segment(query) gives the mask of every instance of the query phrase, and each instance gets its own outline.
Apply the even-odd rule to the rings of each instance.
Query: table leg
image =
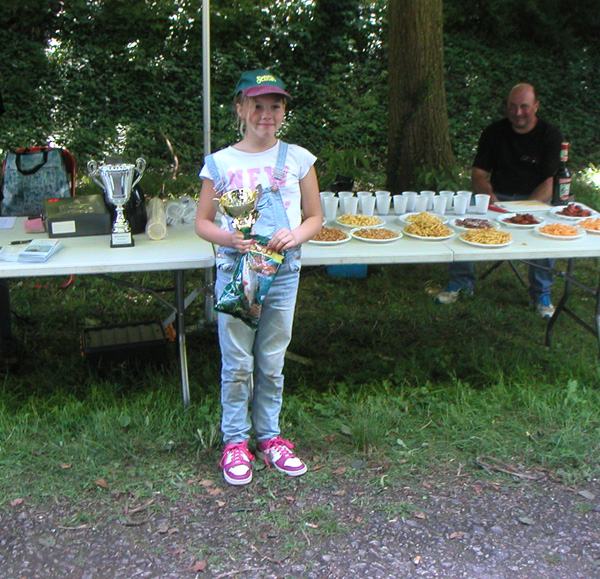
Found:
[[[174,274],[175,282],[175,299],[177,326],[181,379],[183,403],[186,409],[189,405],[190,401],[189,382],[186,347],[185,324],[185,312],[184,279],[184,274],[183,270],[175,270]]]
[[[546,329],[545,345],[550,347],[553,328],[559,316],[565,308],[567,302],[571,292],[573,270],[574,268],[574,258],[569,258],[567,264],[567,272],[563,275],[565,282],[563,293],[555,309],[555,311],[548,323]]]

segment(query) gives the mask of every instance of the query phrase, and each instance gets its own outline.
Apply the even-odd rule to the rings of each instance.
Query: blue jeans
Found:
[[[528,274],[529,285],[528,292],[532,302],[537,303],[541,300],[543,296],[549,296],[553,281],[553,271],[542,269],[530,264]],[[453,290],[462,290],[471,291],[475,284],[476,279],[473,262],[453,262],[449,265],[450,279],[448,287]],[[554,263],[554,259],[546,258],[548,259],[531,260],[532,264],[536,264],[545,267],[552,267]]]
[[[218,313],[218,325],[222,364],[221,375],[222,431],[224,444],[241,442],[249,439],[252,427],[259,443],[280,435],[279,422],[284,382],[283,371],[285,353],[291,339],[299,276],[297,269],[282,266],[263,302],[258,328],[253,330],[240,320],[228,314]],[[216,295],[220,295],[231,278],[231,272],[217,270]]]
[[[542,269],[535,265],[551,268],[554,264],[554,259],[546,258],[544,259],[530,260],[534,265],[530,265],[528,274],[529,286],[528,291],[530,298],[534,303],[538,303],[544,296],[550,296],[550,292],[553,282],[553,271]],[[450,279],[447,287],[453,291],[460,290],[472,291],[476,281],[476,277],[474,271],[474,264],[471,262],[452,262],[449,266]],[[519,196],[510,197],[498,195],[499,200],[503,201],[514,200],[522,200],[528,198]]]

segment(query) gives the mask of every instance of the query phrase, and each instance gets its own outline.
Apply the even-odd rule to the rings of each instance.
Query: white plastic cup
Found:
[[[445,198],[440,196],[435,196],[433,200],[433,212],[440,215],[445,215],[446,211],[446,204],[447,202]]]
[[[391,193],[388,191],[375,191],[376,202],[377,212],[381,215],[385,215],[389,214],[390,205],[391,201]]]
[[[356,214],[358,206],[358,198],[354,196],[347,196],[342,198],[341,202],[342,212],[345,214]]]
[[[453,200],[454,212],[457,215],[463,215],[467,212],[468,202],[469,201],[468,197],[456,195]]]
[[[373,195],[369,192],[363,191],[358,194],[359,204],[359,209],[360,213],[364,214],[363,205],[365,199],[369,199],[373,197]]]
[[[401,215],[407,212],[408,197],[400,194],[398,194],[393,196],[393,204],[396,215]]]
[[[403,191],[402,195],[407,197],[407,204],[406,211],[409,212],[414,212],[415,204],[418,193],[415,191]]]
[[[458,197],[463,197],[467,199],[467,208],[471,205],[472,192],[470,191],[461,190],[456,193],[457,198]]]
[[[446,200],[446,211],[450,211],[452,208],[452,201],[455,194],[454,191],[444,190],[439,192],[439,196],[445,198]]]
[[[475,211],[479,214],[483,214],[487,213],[489,205],[490,200],[490,196],[486,194],[477,194],[474,196],[475,200]]]
[[[414,208],[414,212],[419,213],[427,211],[428,207],[429,200],[428,196],[418,195],[415,202]]]
[[[338,191],[338,196],[341,200],[342,199],[346,197],[352,196],[355,194],[351,191],[341,191],[339,193]]]
[[[361,198],[361,213],[365,215],[372,216],[374,213],[376,200],[375,196],[371,195],[367,196]]]
[[[428,200],[427,209],[425,210],[430,211],[433,209],[433,199],[435,195],[435,191],[434,191],[425,190],[420,192],[420,195],[427,198]]]
[[[335,196],[335,192],[323,191],[319,193],[320,197],[323,214],[325,211],[324,201],[326,198],[330,198]]]
[[[339,200],[339,198],[334,196],[329,197],[325,197],[323,200],[323,209],[324,217],[326,221],[334,221],[336,218]]]

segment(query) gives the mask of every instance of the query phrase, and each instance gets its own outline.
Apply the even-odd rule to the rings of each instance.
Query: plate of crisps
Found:
[[[436,218],[440,220],[444,224],[448,222],[448,218],[440,214],[425,211],[420,213],[415,212],[411,212],[403,214],[398,217],[398,221],[404,224],[408,224],[412,223],[420,216],[431,216]]]
[[[346,213],[339,216],[334,222],[344,227],[361,228],[378,227],[384,223],[383,219],[373,216],[369,216],[361,214],[350,214]]]
[[[373,243],[387,243],[395,241],[402,238],[402,233],[391,229],[380,227],[368,227],[366,228],[358,228],[350,230],[350,235],[355,239],[366,242]]]
[[[323,226],[320,232],[307,242],[309,243],[319,245],[336,245],[350,241],[351,237],[348,233],[337,228],[332,228]]]
[[[541,236],[552,239],[565,241],[579,239],[586,235],[586,230],[574,224],[550,223],[536,228],[536,232]]]
[[[460,234],[459,239],[465,244],[477,247],[488,248],[498,248],[505,247],[513,243],[512,235],[508,232],[493,228],[489,229],[472,229]]]
[[[583,219],[577,223],[578,226],[586,230],[586,232],[593,234],[600,234],[600,218],[596,217],[597,218],[589,218]]]
[[[457,233],[442,225],[446,231],[446,232],[439,231],[439,235],[426,235],[427,231],[415,231],[414,229],[410,230],[412,224],[403,228],[402,231],[405,235],[416,239],[432,241],[440,241],[450,239]]]

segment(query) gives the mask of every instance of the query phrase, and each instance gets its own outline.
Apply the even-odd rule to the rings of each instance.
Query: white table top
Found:
[[[555,240],[542,237],[533,230],[502,227],[513,235],[514,243],[502,248],[484,248],[467,245],[458,238],[460,231],[452,238],[442,241],[419,240],[405,236],[391,243],[369,243],[353,239],[346,243],[328,246],[305,243],[302,252],[302,263],[307,266],[324,265],[359,264],[448,263],[454,261],[478,261],[584,257],[600,257],[600,234],[587,233],[583,238],[574,240]],[[62,238],[63,248],[45,264],[26,264],[15,262],[0,262],[0,278],[33,276],[130,272],[207,268],[214,266],[214,253],[212,245],[196,236],[193,226],[168,227],[168,235],[161,241],[152,241],[145,233],[134,236],[136,246],[129,248],[110,248],[110,235]],[[28,234],[23,231],[23,218],[18,218],[13,229],[0,230],[0,247],[15,240],[46,238],[47,234]],[[388,228],[400,230],[403,226],[395,215],[384,216]],[[558,218],[547,212],[535,212],[547,222],[573,223]],[[496,219],[503,214],[490,211],[484,217]],[[469,216],[478,217],[470,211]],[[456,217],[450,212],[447,217]]]
[[[193,225],[169,227],[167,235],[163,240],[153,241],[145,233],[134,235],[135,247],[110,248],[110,235],[60,238],[63,248],[45,263],[0,262],[0,278],[18,277],[133,272],[207,268],[214,265],[214,254],[211,244],[201,239],[196,235]],[[48,238],[46,233],[25,233],[23,225],[24,218],[17,218],[14,228],[0,230],[0,246],[8,245],[10,241],[17,240]]]
[[[442,241],[420,240],[405,236],[396,241],[385,243],[369,243],[353,239],[349,242],[337,245],[326,246],[307,243],[303,246],[302,263],[306,265],[365,264],[439,263],[455,261],[484,261],[552,258],[593,257],[600,256],[600,234],[588,233],[580,239],[549,239],[540,235],[534,230],[503,226],[503,230],[511,233],[514,241],[510,245],[500,248],[475,247],[462,242],[459,238],[460,230],[450,239]],[[541,218],[547,223],[573,224],[574,222],[558,218],[548,212],[535,211],[535,215]],[[404,224],[398,221],[397,215],[382,216],[390,229],[401,230]],[[485,217],[494,221],[503,214],[491,211],[484,215],[476,215],[472,206],[467,217]],[[446,215],[450,220],[456,217],[452,212]],[[329,225],[350,231],[333,223]]]

